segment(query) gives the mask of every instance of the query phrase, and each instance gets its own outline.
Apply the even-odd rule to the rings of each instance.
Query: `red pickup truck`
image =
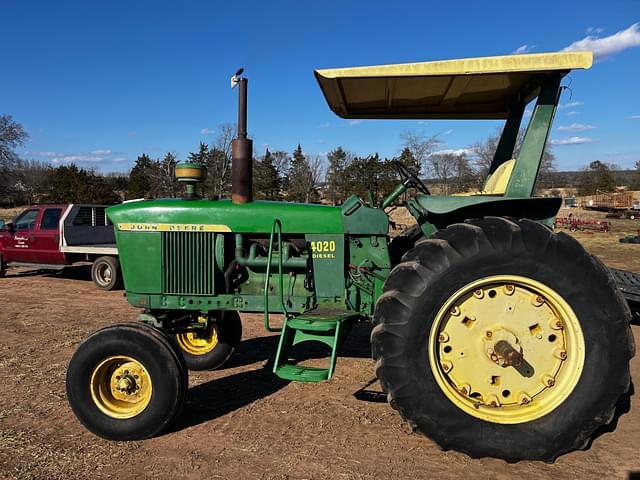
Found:
[[[88,205],[66,204],[64,205],[44,205],[29,207],[21,213],[11,222],[6,224],[0,219],[0,277],[4,276],[7,267],[21,266],[51,270],[61,270],[66,266],[80,262],[92,262],[91,277],[99,289],[110,290],[120,287],[122,281],[113,227],[105,213],[106,205]]]

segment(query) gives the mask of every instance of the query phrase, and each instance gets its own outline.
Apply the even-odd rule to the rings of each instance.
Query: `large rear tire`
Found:
[[[100,437],[111,440],[140,440],[154,436],[166,428],[180,411],[184,402],[188,385],[188,380],[185,366],[180,356],[161,333],[148,326],[133,323],[113,325],[102,329],[89,336],[78,348],[71,359],[67,373],[67,397],[71,407],[79,421],[89,430]]]
[[[228,361],[240,342],[242,334],[242,326],[239,314],[234,311],[223,311],[218,320],[210,323],[206,331],[200,332],[189,331],[175,334],[173,340],[178,348],[182,353],[188,369],[193,371],[212,370],[220,368]]]
[[[558,234],[535,222],[526,220],[516,221],[493,217],[450,226],[429,239],[420,241],[391,272],[376,308],[372,344],[377,374],[392,406],[415,428],[446,449],[454,449],[476,457],[490,456],[512,461],[527,459],[551,461],[565,452],[585,447],[595,430],[613,419],[617,401],[629,391],[629,360],[635,354],[628,306],[617,290],[608,270],[568,235]]]

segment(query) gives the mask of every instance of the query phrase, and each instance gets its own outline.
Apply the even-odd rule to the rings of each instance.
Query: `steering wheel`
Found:
[[[396,160],[394,163],[402,180],[404,185],[408,188],[412,187],[423,193],[427,195],[431,195],[430,191],[424,183],[420,179],[416,174],[399,161]]]

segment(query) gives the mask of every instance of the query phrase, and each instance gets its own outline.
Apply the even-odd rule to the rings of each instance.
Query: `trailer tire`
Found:
[[[78,420],[89,430],[100,437],[111,440],[140,440],[154,436],[166,428],[180,411],[183,405],[188,385],[186,371],[178,356],[166,339],[140,324],[117,324],[99,330],[91,335],[78,347],[69,364],[66,381],[68,401]]]
[[[116,257],[108,256],[103,256],[98,258],[93,262],[91,270],[91,276],[93,281],[98,288],[108,291],[121,288],[122,286],[122,278],[120,265],[118,260]]]
[[[609,271],[574,239],[529,220],[512,221],[494,216],[453,225],[418,243],[390,273],[376,307],[371,339],[377,374],[392,406],[417,430],[434,440],[444,449],[454,449],[475,457],[493,456],[516,462],[525,459],[549,461],[566,452],[585,447],[597,429],[613,420],[617,403],[621,405],[630,388],[629,361],[634,354],[629,308],[617,289]],[[509,363],[497,354],[499,337],[531,363]],[[559,366],[547,376],[549,365]]]
[[[201,336],[193,332],[186,332],[174,334],[170,337],[182,354],[189,370],[196,371],[219,369],[228,361],[240,342],[242,334],[242,326],[239,314],[235,311],[224,311],[218,321],[210,325],[209,330]]]

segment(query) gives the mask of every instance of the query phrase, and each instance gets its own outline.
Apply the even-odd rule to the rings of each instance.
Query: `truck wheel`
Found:
[[[502,218],[490,217],[450,226],[416,245],[391,272],[376,307],[372,344],[376,370],[390,402],[414,428],[436,441],[442,448],[459,450],[473,457],[493,456],[512,461],[527,459],[551,461],[563,453],[586,446],[594,431],[613,419],[617,401],[630,390],[629,361],[635,351],[629,324],[630,312],[607,269],[573,239],[530,220],[512,221]]]
[[[138,440],[152,437],[167,427],[179,412],[183,404],[188,383],[184,365],[167,340],[160,333],[154,333],[152,327],[145,327],[138,324],[119,324],[104,328],[92,334],[78,347],[69,364],[66,383],[68,401],[77,418],[90,431],[103,438],[113,440]]]
[[[210,322],[209,327],[206,332],[187,332],[175,334],[174,340],[184,357],[188,369],[196,371],[217,369],[223,366],[231,356],[241,340],[242,328],[239,314],[234,311],[225,311],[217,322]]]
[[[99,289],[110,291],[121,287],[121,274],[119,262],[117,258],[110,256],[103,256],[96,259],[92,265],[91,274],[92,280]]]

